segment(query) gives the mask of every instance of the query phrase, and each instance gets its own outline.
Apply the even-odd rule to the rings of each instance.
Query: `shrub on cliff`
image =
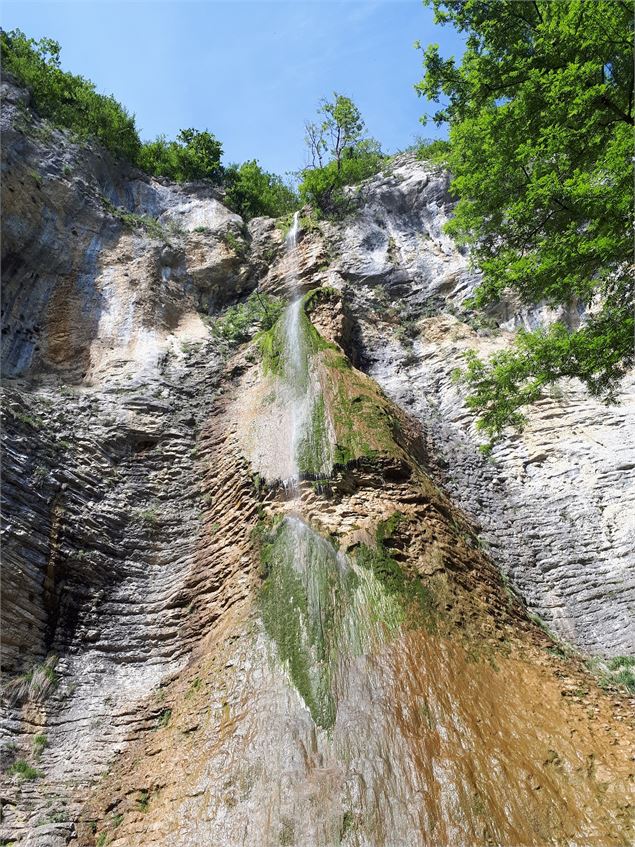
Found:
[[[217,183],[222,180],[224,171],[221,164],[222,146],[212,133],[189,128],[180,131],[175,141],[167,141],[164,136],[159,136],[156,140],[142,144],[137,157],[137,163],[144,171],[159,176],[164,176],[179,182],[204,179]]]
[[[477,308],[493,304],[511,291],[527,305],[544,303],[574,311],[582,305],[587,317],[577,329],[560,322],[549,327],[519,334],[515,347],[484,362],[472,355],[466,375],[471,392],[467,403],[480,414],[480,427],[494,437],[506,426],[523,424],[522,408],[540,397],[545,386],[563,377],[578,377],[599,399],[613,401],[621,379],[634,360],[632,246],[633,209],[632,156],[634,113],[632,48],[633,32],[632,3],[609,0],[536,0],[532,2],[465,0],[425,0],[434,7],[437,23],[452,23],[468,37],[462,61],[442,58],[435,44],[424,51],[425,76],[418,87],[420,94],[442,104],[432,119],[450,124],[450,143],[447,159],[458,204],[447,230],[461,242],[469,244],[484,277],[473,301]]]
[[[117,157],[126,159],[152,174],[166,176],[177,181],[208,179],[219,183],[224,172],[221,163],[222,144],[209,132],[192,129],[183,129],[175,141],[167,141],[162,135],[154,141],[142,144],[137,133],[134,117],[112,97],[97,93],[94,84],[80,76],[62,70],[60,66],[60,45],[52,39],[43,38],[38,41],[26,37],[19,29],[8,32],[0,31],[0,45],[3,70],[12,74],[31,94],[35,109],[54,124],[70,130],[81,139],[96,138]]]
[[[350,205],[343,188],[350,185],[355,185],[378,172],[385,160],[379,149],[379,145],[372,141],[359,143],[355,148],[345,152],[339,163],[334,160],[319,168],[306,169],[303,173],[299,188],[301,200],[310,204],[327,217],[338,217],[346,213]]]
[[[225,201],[228,206],[246,220],[259,216],[279,217],[295,210],[298,206],[298,197],[295,191],[278,176],[264,171],[254,159],[240,165],[232,164],[225,170],[224,181],[226,188]]]
[[[134,119],[113,97],[97,93],[94,84],[80,76],[64,71],[60,67],[60,45],[52,39],[44,38],[38,41],[27,38],[19,29],[8,32],[0,31],[0,46],[3,70],[10,73],[31,92],[35,108],[40,114],[59,126],[70,129],[79,138],[95,137],[116,156],[127,159],[134,162],[141,146]]]
[[[323,100],[319,109],[320,123],[306,123],[306,141],[312,163],[310,167],[302,171],[299,189],[301,200],[309,203],[325,216],[336,217],[346,212],[349,206],[343,187],[356,184],[378,172],[385,160],[378,143],[373,139],[364,137],[365,124],[357,107],[350,98],[335,93],[333,101]]]

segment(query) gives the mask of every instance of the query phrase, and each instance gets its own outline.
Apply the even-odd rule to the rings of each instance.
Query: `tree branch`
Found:
[[[631,115],[624,112],[605,95],[601,95],[599,99],[603,103],[610,109],[624,122],[631,126],[635,126],[635,121]]]

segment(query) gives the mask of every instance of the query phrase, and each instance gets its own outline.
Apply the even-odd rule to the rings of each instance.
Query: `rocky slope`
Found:
[[[2,840],[27,845],[322,845],[627,844],[630,838],[633,718],[622,688],[605,677],[602,690],[582,659],[529,619],[524,603],[582,651],[611,657],[632,648],[633,572],[628,520],[633,504],[632,392],[619,407],[598,407],[574,384],[539,404],[524,435],[506,439],[486,462],[451,375],[467,346],[487,350],[508,343],[516,326],[539,315],[497,314],[488,327],[476,326],[463,304],[477,280],[465,257],[440,231],[451,209],[445,175],[407,156],[354,192],[356,211],[339,225],[302,220],[298,246],[284,247],[284,227],[264,218],[245,225],[204,185],[173,186],[130,170],[93,146],[79,145],[31,115],[25,94],[6,81],[3,87],[3,603]],[[296,312],[306,347],[295,370],[289,368],[284,319],[240,347],[230,317],[251,289],[288,298],[296,286],[308,295]],[[309,431],[296,458],[303,480],[290,500],[285,463],[293,422],[288,413],[290,375],[313,386]]]

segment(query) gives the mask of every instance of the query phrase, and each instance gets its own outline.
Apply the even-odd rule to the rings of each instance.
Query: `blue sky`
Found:
[[[208,128],[223,142],[225,163],[257,158],[266,169],[282,174],[305,165],[304,121],[314,118],[320,98],[337,91],[351,96],[362,111],[369,131],[390,152],[408,145],[417,135],[444,136],[444,130],[418,123],[427,103],[417,96],[412,86],[421,76],[421,55],[412,47],[415,40],[440,43],[443,54],[461,54],[461,42],[453,29],[434,26],[431,11],[418,0],[298,0],[291,2],[268,0],[44,0],[3,0],[2,25],[6,30],[18,27],[31,37],[51,36],[62,44],[62,67],[90,78],[101,92],[111,93],[135,115],[143,139],[163,133],[172,138],[182,127]]]

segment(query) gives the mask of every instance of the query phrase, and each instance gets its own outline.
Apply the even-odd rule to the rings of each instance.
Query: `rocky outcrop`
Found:
[[[202,461],[197,448],[202,423],[221,383],[223,346],[209,334],[208,315],[252,285],[244,255],[243,221],[226,209],[206,186],[167,186],[123,167],[97,148],[79,145],[18,108],[24,95],[5,82],[3,117],[3,376],[3,669],[10,683],[2,719],[4,780],[3,838],[64,844],[85,788],[129,739],[154,727],[160,708],[146,705],[147,696],[182,666],[202,626],[209,626],[214,595],[223,586],[222,608],[228,603],[226,578],[211,566],[200,576],[202,514],[212,495],[202,489]],[[45,784],[7,775],[6,771],[27,761],[47,777]],[[29,683],[49,657],[57,657],[46,693]]]
[[[463,365],[463,353],[472,348],[485,355],[510,343],[516,329],[552,317],[546,311],[529,313],[504,302],[486,321],[471,314],[464,304],[480,278],[465,256],[441,230],[452,208],[447,175],[407,156],[362,187],[362,209],[338,226],[323,226],[323,233],[306,235],[307,242],[319,237],[334,258],[326,272],[326,284],[344,290],[349,311],[357,321],[358,360],[389,396],[421,422],[429,461],[439,482],[480,528],[483,542],[529,606],[562,637],[587,651],[607,655],[631,652],[635,639],[632,608],[635,597],[633,515],[635,499],[631,470],[635,463],[635,434],[630,422],[635,411],[634,378],[625,381],[619,405],[605,406],[596,401],[574,380],[563,381],[530,410],[528,425],[522,434],[511,433],[497,445],[489,461],[481,455],[474,417],[465,407],[462,388],[452,380],[453,371]],[[316,280],[326,271],[316,266]],[[306,255],[320,252],[313,244]],[[564,316],[573,323],[578,315]]]
[[[498,312],[489,327],[477,327],[463,305],[478,278],[440,228],[451,208],[445,175],[407,157],[360,188],[357,212],[339,224],[304,220],[295,256],[284,248],[284,223],[257,218],[246,227],[206,185],[174,186],[133,171],[94,146],[77,144],[30,113],[24,93],[5,80],[3,120],[3,671],[1,840],[27,845],[322,845],[627,844],[632,728],[622,689],[601,690],[581,659],[545,633],[526,615],[525,602],[580,648],[609,655],[626,652],[631,642],[627,527],[628,407],[598,408],[573,384],[538,405],[524,434],[503,440],[488,462],[480,455],[472,419],[450,377],[467,346],[484,351],[509,343],[515,326],[536,316]],[[221,327],[224,310],[256,288],[284,298],[299,285],[312,391],[309,439],[294,500],[278,452],[287,444],[281,321],[237,350]]]
[[[88,145],[72,144],[65,135],[20,110],[21,92],[5,80],[3,84],[3,136],[4,140],[3,289],[3,372],[5,377],[57,375],[66,382],[91,383],[158,369],[160,355],[174,338],[184,342],[201,340],[206,335],[199,313],[206,314],[253,286],[244,258],[245,244],[242,220],[223,206],[214,190],[203,184],[176,186],[159,182],[112,160],[108,153]]]
[[[556,656],[552,640],[532,622],[479,545],[471,527],[413,458],[407,419],[393,409],[401,444],[379,438],[369,450],[335,425],[336,456],[357,450],[345,466],[336,466],[326,486],[306,480],[293,500],[274,477],[258,486],[260,523],[253,525],[244,511],[240,526],[253,528],[241,571],[252,592],[212,630],[180,679],[165,690],[170,722],[134,743],[89,800],[80,825],[79,842],[92,845],[91,820],[112,845],[222,844],[321,845],[474,844],[613,843],[627,836],[631,764],[616,742],[630,737],[628,708],[597,690],[579,659]],[[241,432],[250,402],[261,406],[260,365],[236,368],[227,393],[239,401],[225,402],[213,416],[213,442],[222,446],[210,474],[218,479],[217,462],[233,466],[238,487],[248,488],[250,466]],[[332,395],[352,404],[372,383],[330,360]],[[369,411],[390,413],[390,405],[375,388],[374,398],[361,405],[355,433],[367,432]],[[326,348],[322,356],[342,355]],[[606,785],[613,794],[606,807]]]

